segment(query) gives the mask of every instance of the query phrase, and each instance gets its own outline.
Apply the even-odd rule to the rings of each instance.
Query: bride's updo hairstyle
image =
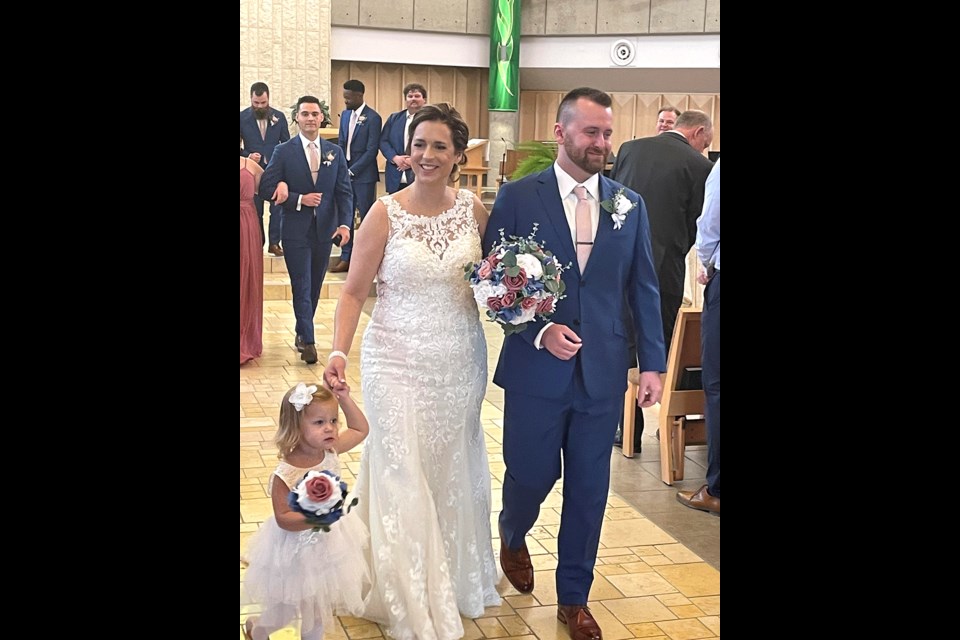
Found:
[[[409,155],[414,132],[421,123],[427,121],[436,121],[445,124],[450,131],[454,149],[459,156],[459,161],[454,165],[450,178],[453,182],[459,181],[461,165],[466,163],[466,157],[464,153],[468,145],[469,135],[468,126],[458,111],[450,103],[426,104],[414,115],[409,128],[409,140],[406,152]]]

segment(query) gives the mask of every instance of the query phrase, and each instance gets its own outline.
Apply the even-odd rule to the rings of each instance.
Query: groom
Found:
[[[305,363],[314,364],[317,360],[313,320],[335,237],[341,242],[349,242],[354,210],[352,189],[349,181],[347,163],[341,148],[321,138],[318,133],[323,116],[318,98],[304,95],[297,102],[295,118],[300,130],[300,134],[277,147],[260,181],[260,192],[283,206],[282,237],[285,261],[291,281],[293,307],[296,319],[295,345]]]
[[[483,238],[488,251],[499,239],[501,233],[526,237],[539,222],[537,237],[565,266],[566,298],[560,301],[550,322],[534,321],[523,332],[505,337],[493,381],[505,390],[503,455],[506,467],[500,518],[501,566],[512,585],[523,594],[534,590],[534,575],[524,537],[537,521],[540,506],[564,470],[563,497],[556,575],[559,621],[566,623],[573,640],[599,640],[603,634],[587,606],[608,492],[611,450],[627,384],[627,370],[638,363],[629,361],[629,332],[634,331],[641,374],[638,397],[640,407],[649,407],[660,400],[665,359],[657,281],[652,261],[647,213],[639,195],[600,175],[611,149],[612,115],[610,95],[596,89],[580,88],[567,93],[559,107],[554,132],[558,147],[557,161],[550,169],[501,187]],[[613,207],[621,213],[614,218],[600,203]]]

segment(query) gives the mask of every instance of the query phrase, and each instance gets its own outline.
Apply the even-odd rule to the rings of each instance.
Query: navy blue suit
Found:
[[[560,300],[551,321],[568,327],[579,335],[583,344],[577,355],[566,362],[533,344],[545,321],[537,320],[520,333],[505,337],[493,381],[505,390],[503,454],[506,466],[500,524],[507,546],[516,550],[536,520],[543,501],[564,469],[564,496],[559,537],[556,583],[559,604],[587,604],[609,485],[610,454],[627,384],[627,370],[637,364],[630,361],[630,334],[634,334],[641,371],[665,371],[665,357],[657,280],[651,255],[649,225],[645,204],[634,191],[624,191],[631,201],[640,203],[628,213],[621,229],[615,229],[610,214],[601,208],[595,243],[585,270],[581,274],[559,191],[554,167],[517,181],[505,183],[498,193],[484,237],[485,253],[499,240],[500,233],[527,237],[538,222],[537,238],[565,265],[572,264],[562,277],[566,285],[566,299]],[[600,200],[610,198],[621,185],[600,175]]]
[[[277,146],[260,182],[260,193],[272,194],[281,180],[287,183],[290,196],[282,205],[284,220],[282,234],[284,257],[291,282],[297,334],[301,336],[305,344],[314,344],[314,329],[313,320],[332,248],[332,236],[339,225],[351,226],[354,208],[353,199],[344,152],[339,146],[317,137],[321,162],[315,183],[313,180],[300,134],[287,142]],[[319,206],[311,208],[303,204],[297,212],[297,204],[301,194],[321,192],[323,197]]]
[[[249,107],[240,112],[240,136],[243,141],[244,148],[239,154],[244,157],[248,157],[250,153],[261,153],[260,165],[263,169],[268,165],[275,147],[279,144],[290,139],[287,121],[283,113],[278,110],[271,108],[271,113],[268,117],[268,124],[265,137],[261,137],[259,126],[253,108]],[[271,212],[269,228],[269,241],[271,245],[280,243],[281,239],[282,217],[281,208],[275,204],[271,203]],[[273,193],[266,194],[266,199],[255,195],[255,203],[258,215],[262,242],[264,241],[263,214],[263,204]]]
[[[404,146],[404,129],[406,125],[407,109],[389,115],[383,128],[380,139],[380,149],[386,159],[385,172],[385,183],[387,193],[394,193],[401,189],[401,171],[392,162],[392,158],[397,155],[407,155]],[[406,170],[407,185],[414,183],[415,178],[413,170]]]
[[[347,164],[352,175],[351,180],[355,205],[358,210],[361,222],[373,204],[376,198],[376,185],[379,180],[379,169],[377,163],[377,157],[382,126],[382,120],[379,114],[368,106],[364,106],[359,115],[350,144],[350,159]],[[346,151],[349,132],[349,124],[354,110],[345,110],[340,117],[338,145]],[[353,241],[352,236],[350,241],[341,247],[341,260],[349,262],[352,251]]]

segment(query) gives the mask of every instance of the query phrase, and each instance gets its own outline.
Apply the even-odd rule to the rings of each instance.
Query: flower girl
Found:
[[[341,493],[339,453],[346,452],[364,440],[369,430],[368,421],[349,394],[349,387],[341,383],[334,392],[301,383],[286,393],[281,404],[278,430],[275,438],[280,462],[269,480],[274,516],[267,519],[251,539],[247,558],[249,564],[244,577],[245,602],[260,604],[262,612],[258,618],[247,618],[244,627],[246,640],[265,640],[269,634],[287,625],[299,615],[301,619],[301,639],[318,640],[322,638],[324,625],[332,623],[334,612],[353,613],[362,610],[362,592],[369,580],[362,552],[369,540],[368,530],[355,514],[350,514]],[[341,431],[338,419],[342,407],[348,427]]]

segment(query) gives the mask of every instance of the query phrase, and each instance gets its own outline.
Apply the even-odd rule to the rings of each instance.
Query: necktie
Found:
[[[266,120],[264,119],[262,120],[258,120],[258,123],[262,139],[265,141],[266,131]]]
[[[412,121],[413,115],[407,113],[406,120],[404,128],[404,149],[403,154],[407,154],[406,150],[409,142],[409,126]],[[408,183],[406,171],[402,171],[401,174],[401,183],[404,184]]]
[[[317,150],[317,146],[315,142],[310,142],[308,145],[310,168],[314,182],[317,180],[320,163],[319,155]]]
[[[575,214],[576,224],[576,250],[579,267],[582,275],[591,252],[593,244],[593,233],[590,206],[588,202],[586,188],[579,185],[572,189],[577,198]]]
[[[346,158],[348,162],[351,160],[351,154],[350,149],[354,132],[356,125],[358,116],[356,110],[354,110],[351,115],[348,132],[348,136],[346,154]]]

